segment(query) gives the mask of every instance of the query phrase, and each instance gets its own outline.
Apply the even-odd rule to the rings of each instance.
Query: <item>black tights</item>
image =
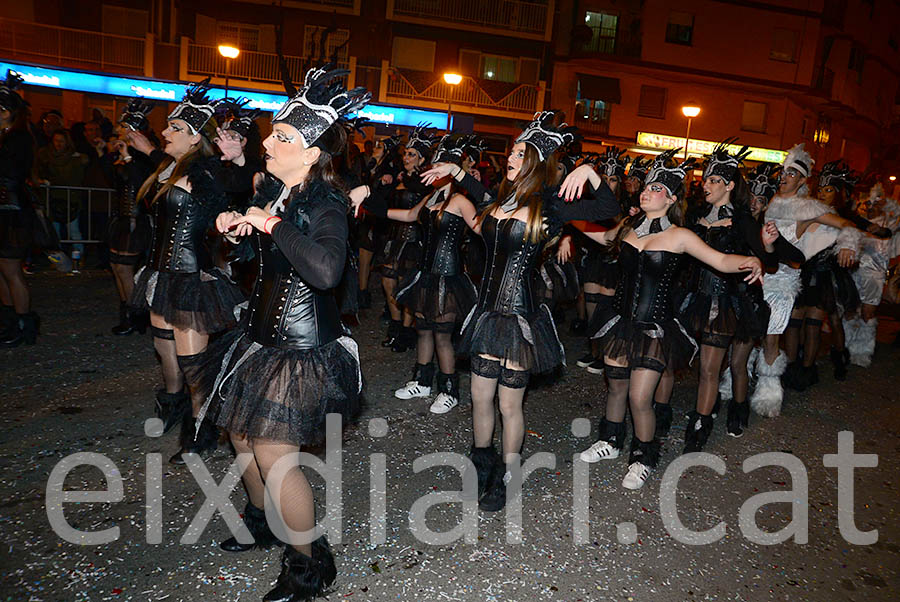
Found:
[[[452,343],[452,335],[455,325],[455,314],[443,314],[435,321],[426,321],[422,316],[417,316],[417,330],[418,334],[417,349],[417,363],[423,365],[430,363],[436,352],[440,371],[445,374],[455,374],[456,353]]]
[[[730,367],[732,379],[732,386],[733,402],[738,404],[746,402],[749,384],[749,376],[747,368],[749,356],[753,348],[753,340],[745,342],[733,341],[732,346]]]
[[[722,364],[726,354],[727,348],[710,345],[702,344],[700,350],[700,372],[696,405],[696,410],[699,414],[707,416],[711,414],[718,395],[718,388]]]
[[[653,440],[655,435],[655,414],[652,407],[654,393],[660,380],[662,373],[644,368],[630,369],[624,366],[617,366],[610,363],[610,359],[606,357],[605,361],[609,387],[606,414],[607,421],[619,423],[624,421],[627,404],[630,407],[634,424],[634,432],[637,439],[644,442],[649,442]]]
[[[474,442],[476,447],[487,447],[492,445],[495,418],[494,401],[495,394],[499,394],[499,405],[502,418],[502,448],[505,462],[513,461],[513,454],[520,454],[524,437],[524,421],[523,404],[528,378],[528,371],[502,367],[498,359],[476,355],[471,359],[471,391],[473,406],[473,420]]]

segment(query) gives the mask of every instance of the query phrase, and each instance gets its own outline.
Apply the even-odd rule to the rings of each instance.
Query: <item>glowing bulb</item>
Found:
[[[226,58],[233,59],[238,57],[240,52],[238,48],[228,45],[219,45],[218,48],[219,52],[222,56]]]
[[[462,80],[462,76],[458,74],[452,73],[446,73],[442,75],[444,80],[447,84],[454,85],[458,85]]]
[[[691,118],[698,116],[701,110],[700,107],[692,105],[682,106],[682,111],[685,116]]]

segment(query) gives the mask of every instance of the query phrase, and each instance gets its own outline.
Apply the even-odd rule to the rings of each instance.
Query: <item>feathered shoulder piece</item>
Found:
[[[775,196],[769,204],[765,213],[766,219],[773,219],[799,221],[803,221],[815,219],[827,213],[835,213],[833,208],[813,198],[804,195],[802,196]]]
[[[309,147],[334,123],[340,120],[344,120],[367,104],[371,97],[371,92],[360,86],[347,91],[341,80],[350,71],[336,68],[330,63],[323,66],[310,69],[306,74],[302,87],[297,91],[290,82],[285,79],[285,88],[290,98],[272,119],[272,123],[285,123],[297,129],[303,140],[304,146]]]
[[[682,184],[688,171],[694,169],[696,165],[696,160],[692,157],[680,163],[674,158],[681,149],[676,148],[667,150],[659,154],[654,160],[645,180],[645,186],[654,183],[659,183],[666,187],[670,194],[674,194]]]
[[[426,123],[419,123],[414,130],[409,136],[406,146],[415,150],[427,161],[431,159],[432,149],[436,140],[436,135],[428,130],[432,128]]]
[[[542,161],[554,153],[557,149],[574,141],[576,137],[576,128],[563,123],[557,126],[554,123],[557,113],[553,111],[543,111],[535,114],[533,119],[515,141],[529,144],[536,149]]]
[[[727,182],[733,182],[738,175],[740,168],[746,158],[750,153],[749,146],[743,146],[733,153],[729,152],[729,147],[734,145],[737,140],[736,136],[725,140],[716,145],[713,152],[706,156],[707,161],[703,176],[704,179],[713,176],[718,176],[722,178]]]
[[[188,125],[193,135],[202,132],[205,126],[213,117],[217,103],[208,98],[210,77],[188,86],[183,99],[168,116],[169,120],[178,119],[182,120]]]

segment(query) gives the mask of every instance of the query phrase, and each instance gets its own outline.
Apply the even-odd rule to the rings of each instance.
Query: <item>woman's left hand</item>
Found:
[[[249,208],[246,212],[243,217],[238,220],[238,224],[247,224],[251,226],[255,229],[261,232],[266,232],[265,228],[265,224],[267,220],[273,217],[270,213],[261,208],[253,206]]]
[[[762,280],[763,269],[761,261],[756,257],[747,257],[745,261],[738,266],[738,271],[749,272],[749,274],[743,280],[749,284],[751,284]]]
[[[581,197],[585,183],[590,179],[592,175],[596,176],[593,166],[588,164],[583,164],[571,172],[565,179],[560,187],[558,196],[564,198],[568,202]]]
[[[233,161],[243,155],[243,149],[241,145],[240,137],[234,132],[222,130],[221,128],[216,128],[216,137],[214,141],[222,153],[221,160],[226,161]]]

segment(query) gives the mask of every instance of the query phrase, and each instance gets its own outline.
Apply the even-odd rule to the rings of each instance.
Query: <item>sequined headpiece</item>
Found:
[[[384,148],[385,155],[389,155],[393,153],[400,145],[402,138],[400,134],[395,134],[388,137],[383,138],[378,140]]]
[[[750,175],[748,179],[748,185],[752,195],[765,198],[767,202],[773,198],[777,191],[779,186],[779,176],[782,166],[774,163],[760,163]]]
[[[15,111],[24,105],[25,101],[16,90],[21,87],[24,81],[19,74],[9,69],[6,75],[5,81],[0,82],[0,108],[11,111]]]
[[[687,172],[695,167],[695,161],[693,157],[689,158],[680,164],[675,160],[675,156],[681,149],[677,148],[665,151],[658,155],[655,159],[645,179],[645,186],[654,183],[659,183],[666,187],[670,194],[674,194],[682,184],[686,176]],[[670,162],[672,166],[667,166]]]
[[[843,160],[837,160],[825,164],[820,172],[818,183],[819,187],[832,186],[842,189],[847,192],[852,191],[858,180],[853,174],[849,166]]]
[[[719,143],[714,149],[713,152],[707,155],[707,160],[703,175],[704,180],[712,176],[720,176],[726,183],[734,181],[739,174],[739,170],[745,158],[750,154],[749,147],[745,146],[741,148],[734,154],[729,153],[728,147],[736,142],[738,138],[729,138]]]
[[[463,144],[463,152],[476,163],[480,162],[483,154],[488,148],[487,143],[481,138],[474,134],[469,134],[464,137]]]
[[[815,162],[810,155],[804,149],[804,144],[800,143],[791,148],[788,153],[783,165],[785,171],[792,168],[801,173],[803,177],[807,177],[811,174],[813,166]]]
[[[127,104],[120,118],[119,122],[123,124],[134,131],[141,131],[148,128],[148,123],[147,116],[154,108],[155,104],[151,102],[146,102],[140,98],[133,98]]]
[[[626,149],[619,150],[616,146],[608,148],[605,154],[601,155],[599,166],[603,174],[609,177],[616,176],[624,179],[629,159],[624,156]]]
[[[575,128],[564,123],[554,127],[553,122],[556,114],[553,110],[535,113],[533,120],[517,138],[516,143],[522,142],[532,145],[537,151],[541,161],[552,155],[559,147],[567,145],[575,140]]]
[[[452,163],[456,165],[461,166],[464,149],[464,137],[460,136],[456,136],[451,132],[442,137],[436,151],[433,159],[434,163]]]
[[[217,105],[217,112],[220,116],[219,121],[223,130],[231,130],[246,138],[254,124],[254,122],[261,114],[261,110],[249,108],[244,108],[250,101],[245,98],[232,99],[230,98],[224,98]]]
[[[436,136],[428,132],[429,128],[428,124],[420,123],[409,136],[406,148],[412,148],[418,152],[426,161],[430,160],[432,153],[432,149],[436,140]]]
[[[628,177],[635,177],[639,179],[642,184],[645,181],[647,174],[651,167],[653,162],[651,159],[644,159],[640,157],[635,157],[631,162],[629,171],[628,172]]]
[[[295,90],[292,84],[286,81],[285,86],[289,99],[272,119],[272,123],[285,123],[297,129],[303,141],[305,147],[310,148],[331,125],[362,108],[371,99],[371,93],[361,86],[347,90],[339,80],[350,72],[343,69],[335,69],[331,63],[324,66],[310,69],[306,74],[303,85],[299,90]]]
[[[185,121],[193,134],[201,133],[206,125],[213,117],[217,103],[208,98],[207,93],[210,88],[209,84],[210,78],[207,78],[201,82],[192,84],[187,88],[183,99],[168,116],[167,120],[179,119]]]

